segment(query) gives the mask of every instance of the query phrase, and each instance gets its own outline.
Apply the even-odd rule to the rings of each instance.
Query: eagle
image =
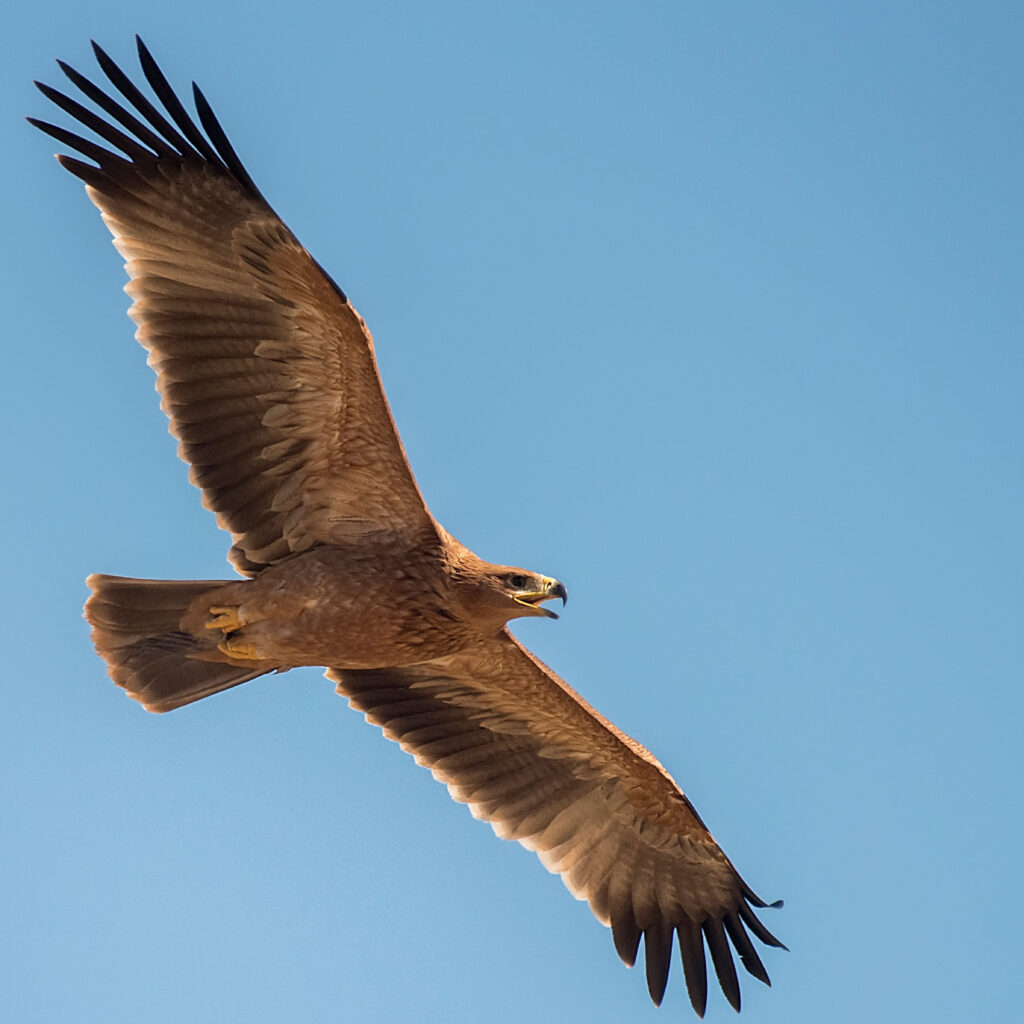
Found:
[[[678,941],[689,999],[700,1017],[707,1007],[707,951],[727,1001],[740,1010],[740,992],[732,948],[749,975],[771,984],[754,942],[784,948],[753,912],[767,906],[741,878],[678,785],[652,754],[603,717],[511,635],[506,623],[521,616],[557,617],[544,603],[568,596],[559,580],[527,569],[483,561],[431,516],[412,473],[381,385],[371,334],[348,298],[277,216],[242,164],[202,92],[193,83],[196,123],[140,38],[139,60],[155,104],[95,42],[93,49],[110,91],[59,60],[60,70],[95,108],[37,81],[43,95],[101,141],[31,117],[29,122],[86,159],[60,154],[59,163],[84,183],[125,261],[133,318],[190,478],[233,541],[228,557],[242,579],[176,581],[91,575],[85,614],[95,646],[115,682],[150,712],[168,712],[265,674],[320,665],[351,705],[428,769],[499,836],[527,846],[608,927],[621,960],[632,967],[643,940],[648,989],[655,1005],[664,997],[674,942]]]

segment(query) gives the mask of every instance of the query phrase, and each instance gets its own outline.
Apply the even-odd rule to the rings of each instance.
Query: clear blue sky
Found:
[[[140,31],[176,86],[198,79],[257,182],[285,220],[346,290],[374,331],[386,387],[421,485],[436,516],[485,558],[524,564],[567,581],[572,598],[560,622],[524,622],[517,634],[608,716],[658,753],[755,890],[787,906],[764,917],[792,951],[765,954],[775,988],[745,984],[743,1020],[753,1022],[1008,1021],[1019,1014],[1022,825],[1024,246],[1024,13],[1013,3],[224,3],[15,3],[3,16],[2,118],[5,495],[5,711],[1,721],[0,1018],[21,1024],[260,1024],[287,1021],[676,1021],[691,1016],[677,961],[662,1010],[649,1006],[642,973],[621,967],[608,934],[526,850],[498,840],[405,755],[352,712],[314,669],[257,682],[166,717],[147,715],[108,681],[79,616],[89,571],[160,577],[226,576],[226,541],[187,482],[126,314],[121,261],[81,187],[50,158],[56,146],[19,119],[54,114],[29,80],[59,81],[56,56],[91,73],[90,36],[134,67],[132,33]],[[715,989],[708,1020],[734,1016]]]

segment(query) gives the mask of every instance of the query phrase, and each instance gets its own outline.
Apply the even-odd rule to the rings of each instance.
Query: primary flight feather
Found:
[[[607,721],[511,636],[505,623],[520,616],[556,616],[542,602],[567,596],[560,581],[528,570],[485,562],[452,537],[431,515],[416,485],[382,390],[369,331],[347,298],[270,208],[245,170],[200,90],[194,86],[197,126],[140,40],[139,62],[163,112],[94,44],[98,63],[121,101],[63,62],[60,69],[101,114],[42,83],[43,94],[97,136],[101,144],[35,118],[30,122],[92,162],[61,155],[60,163],[84,182],[126,262],[134,318],[190,476],[232,540],[229,558],[244,580],[158,581],[92,575],[86,612],[94,642],[115,681],[151,712],[171,710],[267,673],[304,665],[324,666],[340,692],[498,833],[533,850],[612,931],[618,955],[632,966],[643,939],[649,994],[660,1004],[677,936],[690,1000],[702,1016],[707,998],[706,949],[728,1001],[738,1010],[741,998],[730,942],[748,973],[768,984],[768,977],[749,934],[770,946],[782,946],[753,913],[765,905],[741,879],[676,783],[650,753]]]

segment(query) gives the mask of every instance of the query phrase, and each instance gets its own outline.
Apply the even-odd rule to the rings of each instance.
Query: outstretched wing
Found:
[[[381,530],[418,535],[435,527],[415,483],[382,390],[370,335],[361,317],[259,194],[197,86],[193,90],[202,132],[183,107],[140,39],[139,54],[144,74],[167,114],[161,113],[95,43],[99,66],[127,103],[127,108],[78,72],[59,61],[69,80],[106,115],[102,116],[48,86],[36,83],[47,97],[104,141],[102,146],[59,127],[33,119],[32,124],[95,162],[60,156],[61,164],[85,182],[126,263],[138,339],[147,349],[182,458],[192,465],[191,478],[234,541],[229,559],[246,575],[319,543],[338,543]]]
[[[675,932],[678,938],[689,995],[697,1014],[703,1016],[707,992],[705,943],[725,995],[740,1010],[739,986],[728,939],[749,973],[769,985],[769,978],[747,931],[769,946],[783,945],[759,922],[751,908],[766,906],[742,880],[671,777],[647,750],[604,719],[507,632],[453,656],[402,668],[327,671],[348,701],[447,785],[453,798],[468,804],[474,816],[489,821],[497,834],[536,851],[547,868],[559,874],[575,897],[587,900],[598,919],[611,926],[618,955],[631,967],[644,938],[647,981],[652,1000],[659,1004],[665,990]]]

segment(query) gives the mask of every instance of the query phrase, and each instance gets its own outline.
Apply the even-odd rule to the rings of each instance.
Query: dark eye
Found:
[[[517,574],[513,574],[508,577],[508,582],[511,587],[515,589],[522,589],[526,587],[528,580],[525,575]]]

